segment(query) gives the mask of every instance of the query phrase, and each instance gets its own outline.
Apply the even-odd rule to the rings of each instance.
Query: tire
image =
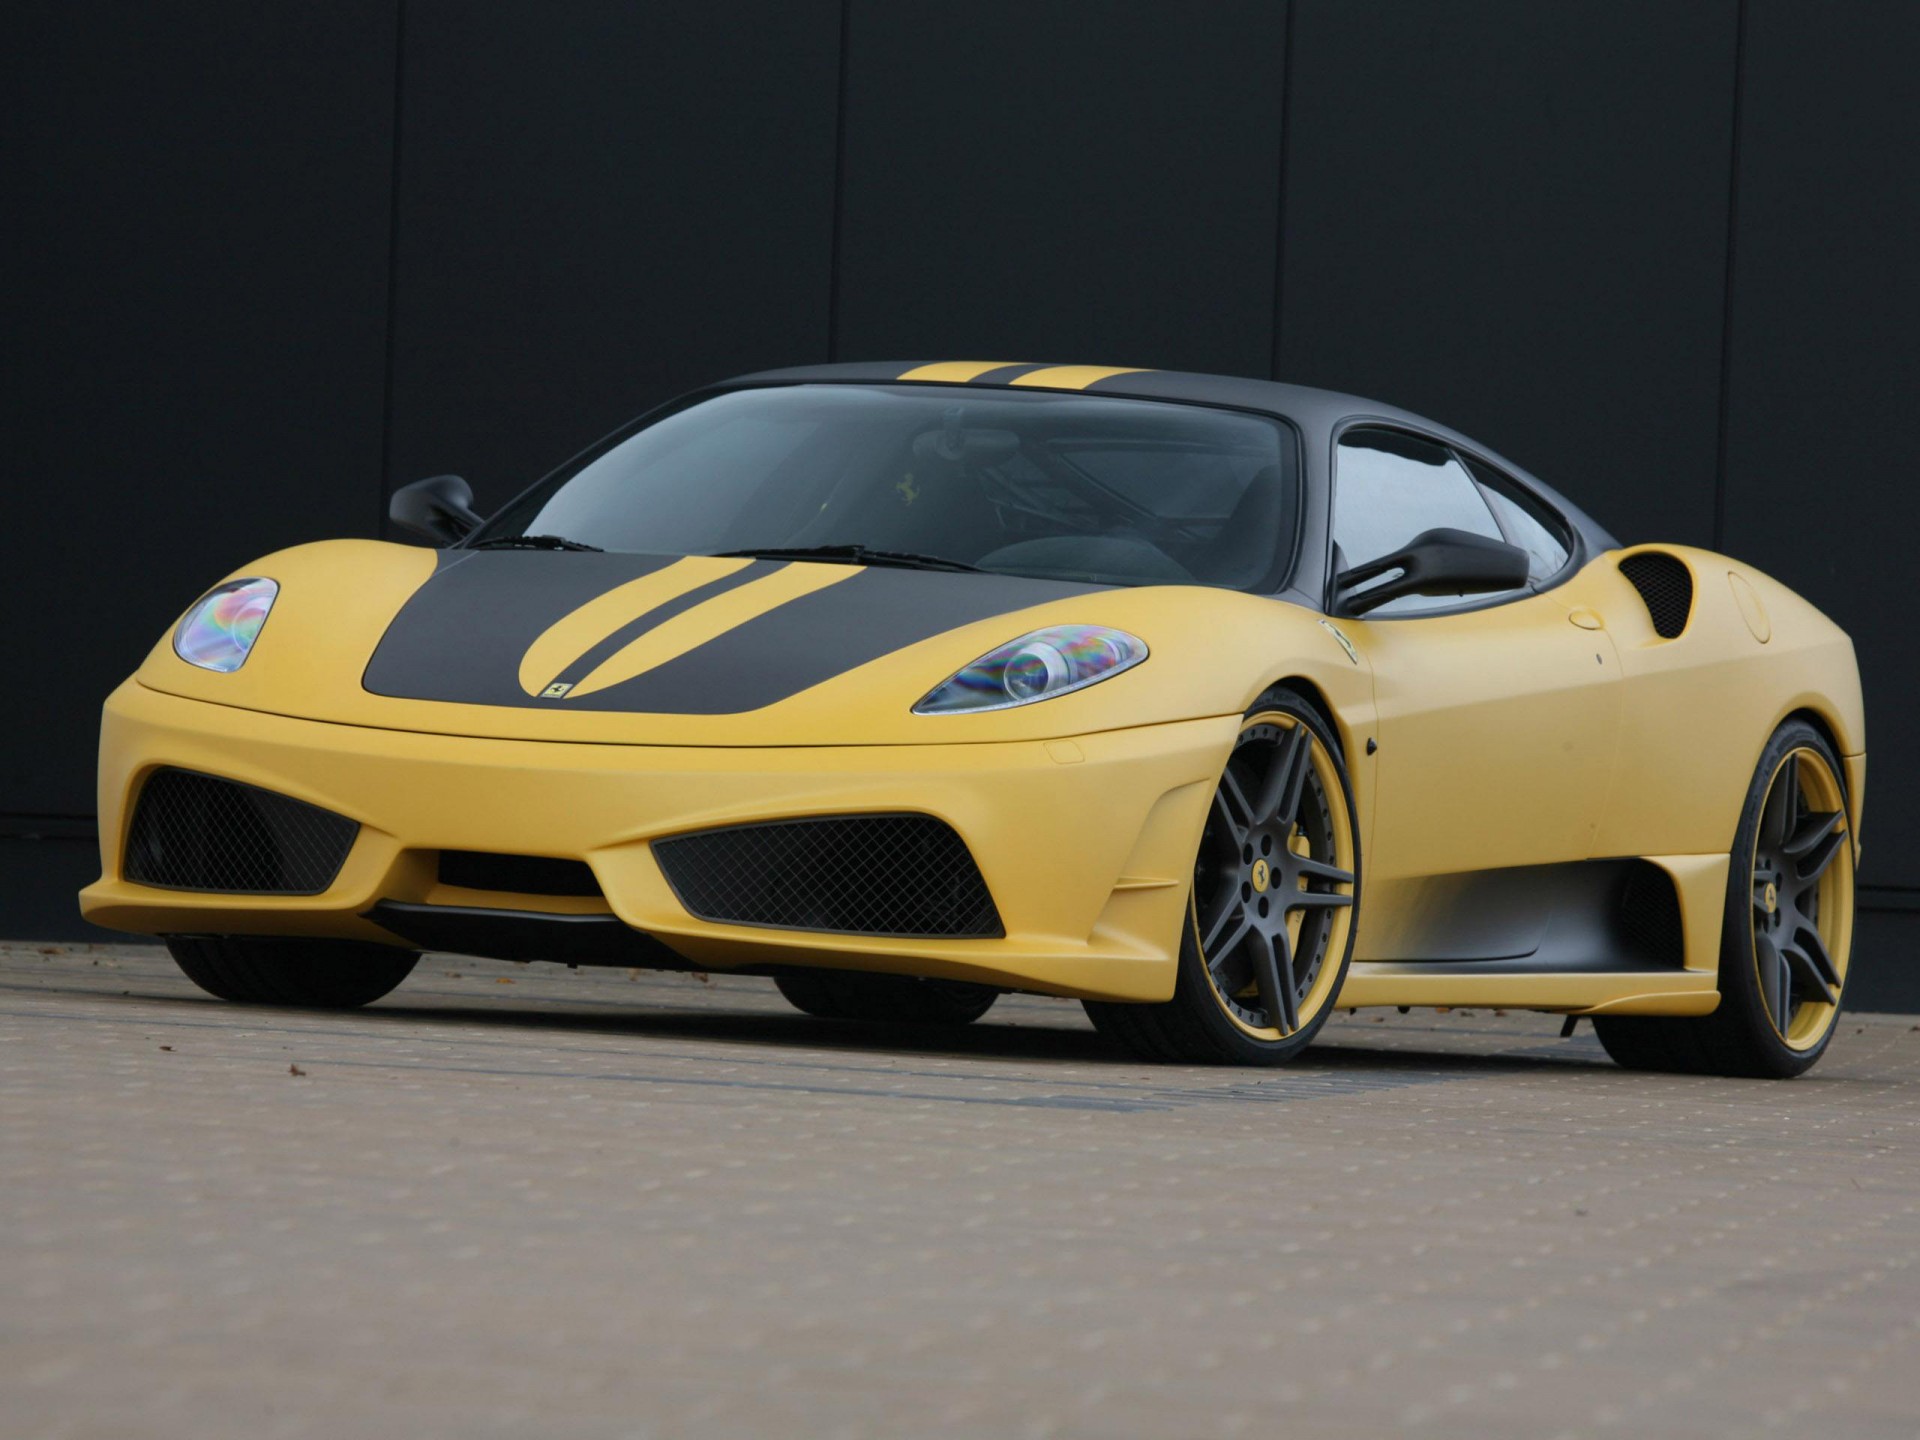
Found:
[[[1249,710],[1219,784],[1199,848],[1177,963],[1174,995],[1162,1005],[1083,1001],[1096,1030],[1140,1057],[1159,1061],[1270,1066],[1287,1062],[1306,1049],[1330,1014],[1351,960],[1360,892],[1360,842],[1351,785],[1337,737],[1321,714],[1299,694],[1283,687],[1269,691]]]
[[[800,1011],[820,1018],[866,1022],[958,1027],[979,1019],[996,1001],[1000,992],[992,987],[965,982],[892,975],[822,970],[785,973],[774,980],[782,995]]]
[[[1689,1018],[1595,1016],[1594,1030],[1609,1055],[1623,1067],[1667,1072],[1779,1079],[1805,1074],[1827,1049],[1843,999],[1854,926],[1854,859],[1841,763],[1823,734],[1802,720],[1789,720],[1773,734],[1761,756],[1744,802],[1733,848],[1719,962],[1720,1005],[1709,1015]]]
[[[218,998],[239,1003],[322,1009],[350,1009],[364,1006],[388,994],[408,976],[419,959],[419,953],[371,943],[328,939],[227,936],[168,936],[165,942],[178,967],[199,987]]]

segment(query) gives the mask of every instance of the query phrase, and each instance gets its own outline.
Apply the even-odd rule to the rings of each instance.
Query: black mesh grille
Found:
[[[462,888],[544,895],[598,897],[603,893],[590,866],[578,860],[481,852],[446,850],[439,853],[438,873],[441,883]]]
[[[1665,966],[1679,966],[1685,963],[1684,927],[1676,889],[1670,875],[1648,861],[1633,861],[1621,893],[1618,915],[1619,930],[1633,958]]]
[[[1683,632],[1688,621],[1693,600],[1693,579],[1687,566],[1674,556],[1658,552],[1645,552],[1625,558],[1618,567],[1639,592],[1650,613],[1657,634],[1664,639],[1674,639]]]
[[[962,838],[943,822],[924,815],[885,815],[808,820],[726,828],[654,842],[653,851],[682,904],[695,916],[721,922],[810,930],[897,936],[992,937],[1004,934],[996,907]]]
[[[240,893],[315,894],[328,888],[345,860],[360,827],[353,820],[270,791],[185,770],[157,770],[142,788],[129,829],[123,871],[129,881],[163,888]]]

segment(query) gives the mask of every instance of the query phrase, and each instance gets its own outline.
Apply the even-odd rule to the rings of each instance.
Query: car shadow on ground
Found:
[[[992,1017],[966,1027],[928,1027],[825,1020],[803,1015],[711,1008],[663,1009],[637,998],[632,1009],[612,1005],[592,1011],[500,1005],[440,1006],[407,1002],[403,994],[358,1015],[394,1025],[425,1021],[521,1032],[723,1043],[901,1058],[982,1059],[1038,1064],[1099,1065],[1153,1073],[1184,1068],[1240,1077],[1267,1071],[1223,1066],[1169,1066],[1135,1057],[1083,1026],[1036,1023],[1023,1016],[1020,1024],[995,1024]],[[1593,1044],[1540,1037],[1541,1053],[1512,1053],[1513,1037],[1488,1036],[1488,1052],[1364,1044],[1349,1033],[1315,1045],[1287,1069],[1392,1072],[1445,1070],[1459,1074],[1616,1068]]]
[[[478,1003],[445,1005],[443,994],[398,993],[366,1009],[345,1013],[235,1005],[210,996],[149,988],[130,975],[136,986],[113,997],[138,1005],[179,1005],[242,1022],[245,1015],[278,1014],[314,1022],[340,1021],[397,1030],[429,1024],[485,1030],[525,1039],[541,1033],[614,1039],[741,1044],[781,1051],[835,1052],[851,1056],[990,1060],[1037,1065],[1100,1066],[1142,1075],[1183,1070],[1227,1077],[1298,1072],[1378,1073],[1441,1072],[1460,1078],[1494,1073],[1616,1070],[1586,1034],[1572,1041],[1485,1031],[1477,1037],[1484,1051],[1408,1044],[1405,1030],[1374,1045],[1359,1027],[1340,1025],[1287,1067],[1273,1071],[1223,1066],[1170,1066],[1132,1056],[1063,1011],[1060,1024],[1049,1024],[1041,1007],[1024,1006],[1014,1024],[990,1016],[971,1026],[948,1028],[837,1021],[761,1008],[725,1009],[718,995],[697,1005],[676,1004],[653,995],[635,995],[630,1002],[490,996]],[[34,992],[106,998],[97,987],[35,986]],[[1474,1031],[1463,1029],[1457,1040],[1473,1043]]]

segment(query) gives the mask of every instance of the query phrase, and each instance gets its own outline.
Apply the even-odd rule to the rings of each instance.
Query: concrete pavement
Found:
[[[1615,1070],[1586,1032],[1561,1042],[1555,1017],[1468,1013],[1338,1017],[1305,1064],[1279,1073],[1148,1067],[1107,1050],[1068,1003],[1009,997],[972,1030],[943,1036],[833,1025],[794,1014],[767,983],[429,958],[392,998],[350,1016],[236,1008],[200,995],[157,949],[18,946],[0,959],[0,1437],[894,1437],[1437,1437],[1920,1436],[1920,1020],[1852,1015],[1814,1075],[1787,1085],[1645,1076]]]

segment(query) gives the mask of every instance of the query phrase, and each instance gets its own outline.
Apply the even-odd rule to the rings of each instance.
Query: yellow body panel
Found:
[[[681,715],[571,709],[535,698],[566,664],[624,623],[740,566],[696,556],[606,592],[555,623],[516,663],[525,706],[407,700],[368,692],[360,678],[396,611],[435,573],[435,551],[340,540],[277,552],[235,573],[275,578],[281,595],[246,666],[220,675],[181,662],[166,636],[106,707],[99,778],[103,879],[83,893],[83,911],[99,924],[138,931],[380,935],[361,915],[379,899],[575,912],[598,902],[451,891],[434,883],[431,851],[452,848],[580,858],[594,867],[612,913],[704,966],[819,964],[949,977],[1072,996],[1150,1001],[1169,996],[1197,841],[1223,761],[1249,704],[1282,679],[1313,690],[1329,712],[1352,774],[1363,859],[1356,963],[1338,1004],[1483,1004],[1620,1013],[1695,1013],[1712,1008],[1728,850],[1758,753],[1781,718],[1805,710],[1827,727],[1842,754],[1856,844],[1865,769],[1859,684],[1848,639],[1807,603],[1757,572],[1705,552],[1665,546],[1694,570],[1697,602],[1685,633],[1662,641],[1610,553],[1547,594],[1455,615],[1327,621],[1302,606],[1198,585],[1104,589],[955,627],[745,714]],[[741,821],[906,810],[942,817],[968,842],[1006,923],[1004,939],[915,940],[775,931],[700,922],[679,906],[647,848],[656,837]],[[1425,896],[1447,876],[1512,867],[1644,856],[1673,878],[1684,921],[1686,968],[1661,974],[1409,974]],[[210,895],[132,885],[119,874],[129,800],[149,771],[172,764],[259,785],[355,818],[364,828],[336,883],[321,897]],[[917,716],[913,702],[973,659],[1025,632],[1060,623],[1113,625],[1147,642],[1149,661],[1113,679],[1040,704],[977,714]],[[797,564],[684,612],[605,661],[579,691],[660,663],[797,593],[841,583],[855,567]]]
[[[1815,608],[1762,573],[1707,551],[1660,545],[1694,572],[1696,600],[1686,631],[1671,641],[1658,638],[1632,587],[1610,561],[1588,566],[1576,583],[1604,607],[1631,699],[1622,712],[1616,778],[1595,847],[1605,853],[1724,852],[1730,845],[1760,751],[1781,720],[1803,710],[1817,717],[1831,732],[1837,751],[1858,771],[1848,795],[1851,829],[1858,837],[1864,791],[1864,714],[1857,665],[1849,637]],[[1770,621],[1769,641],[1762,642],[1749,627],[1727,575],[1738,573],[1763,602]]]

